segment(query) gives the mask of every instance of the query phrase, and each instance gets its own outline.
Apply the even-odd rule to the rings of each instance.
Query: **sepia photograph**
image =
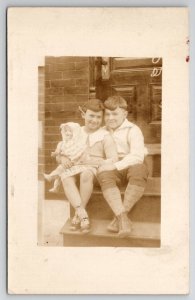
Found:
[[[107,246],[114,247],[160,247],[161,199],[160,187],[161,179],[161,132],[162,88],[162,58],[99,57],[67,56],[54,57],[54,56],[45,57],[45,65],[38,67],[39,101],[39,178],[39,199],[40,203],[38,225],[39,246]]]
[[[188,9],[184,7],[109,7],[9,7],[7,14],[7,63],[8,157],[7,250],[8,262],[7,268],[8,294],[115,294],[150,295],[173,294],[187,294],[189,290],[189,50]]]

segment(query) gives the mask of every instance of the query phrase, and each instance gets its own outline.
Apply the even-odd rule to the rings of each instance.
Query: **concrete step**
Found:
[[[118,234],[108,232],[107,229],[109,222],[108,220],[91,220],[91,229],[88,234],[84,234],[79,231],[71,231],[69,228],[70,224],[70,220],[68,220],[60,231],[63,236],[63,245],[71,247],[75,246],[82,247],[92,246],[93,247],[154,247],[160,247],[160,224],[154,223],[134,222],[132,232],[128,238],[122,238],[118,237]]]

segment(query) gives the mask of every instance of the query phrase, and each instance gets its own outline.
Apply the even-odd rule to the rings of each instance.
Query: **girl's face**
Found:
[[[73,135],[72,129],[68,126],[65,126],[65,127],[61,129],[61,133],[63,137],[65,140],[69,140],[72,139]]]

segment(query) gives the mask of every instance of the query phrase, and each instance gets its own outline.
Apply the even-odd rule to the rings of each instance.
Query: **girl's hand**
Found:
[[[110,163],[105,164],[100,166],[98,169],[98,173],[100,173],[106,171],[112,171],[116,169],[115,165],[114,164],[110,162]]]
[[[63,158],[63,167],[66,168],[70,168],[74,165],[72,161],[68,158]]]

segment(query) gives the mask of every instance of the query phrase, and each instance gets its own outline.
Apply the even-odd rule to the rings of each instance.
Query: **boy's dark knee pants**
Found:
[[[122,176],[127,175],[127,179],[130,184],[140,186],[145,188],[147,183],[148,173],[148,171],[146,166],[143,162],[143,164],[137,164],[130,167],[126,170],[121,172],[115,170],[111,171],[104,171],[98,174],[97,177],[100,185],[103,191],[104,190],[110,188],[116,187],[118,185],[116,184],[120,182]]]
[[[97,176],[97,178],[102,189],[103,190],[107,190],[105,189],[116,187],[116,180],[117,180],[116,176],[115,171],[104,171],[100,173]]]
[[[146,184],[147,184],[148,172],[146,165],[144,163],[142,164],[137,164],[132,166],[128,168],[127,173],[127,177],[128,181],[131,185],[135,185],[140,186],[145,188]]]

